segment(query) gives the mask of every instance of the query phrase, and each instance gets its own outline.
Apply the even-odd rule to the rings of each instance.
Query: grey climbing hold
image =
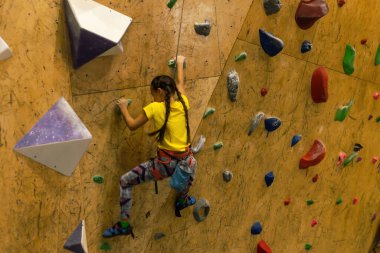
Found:
[[[210,205],[208,201],[208,200],[201,198],[196,203],[194,207],[193,214],[194,218],[199,222],[205,220],[209,213],[210,209]],[[203,207],[204,209],[203,215],[200,214],[200,212]]]
[[[157,240],[158,240],[166,236],[165,235],[165,234],[161,232],[157,232],[156,234],[155,232],[154,239]]]
[[[304,40],[301,46],[301,53],[305,53],[311,50],[312,48],[312,43],[309,41],[305,40],[305,42]]]
[[[258,112],[254,118],[252,120],[250,127],[249,126],[248,136],[250,136],[258,126],[261,121],[261,120],[265,118],[265,114],[262,112]]]
[[[209,21],[207,20],[206,19],[204,23],[197,23],[197,21],[194,25],[195,32],[200,35],[208,36],[210,33],[211,29],[211,25]]]
[[[205,112],[203,116],[203,119],[207,118],[207,117],[215,112],[215,108],[209,107],[208,107]]]
[[[229,97],[232,102],[235,102],[237,99],[239,84],[239,77],[237,72],[233,69],[231,69],[227,75],[227,85]]]
[[[233,177],[233,173],[230,171],[227,170],[223,172],[223,179],[226,183],[227,182],[231,181]]]
[[[279,0],[263,0],[263,4],[265,11],[266,15],[268,16],[276,13],[279,12],[282,6],[281,1]]]
[[[247,53],[243,51],[244,52],[242,52],[238,55],[235,56],[235,62],[245,60],[247,57]]]
[[[206,139],[202,134],[199,139],[197,144],[193,147],[191,148],[193,153],[196,154],[203,148],[205,143]]]

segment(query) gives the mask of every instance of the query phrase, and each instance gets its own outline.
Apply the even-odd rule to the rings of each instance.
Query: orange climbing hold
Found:
[[[380,96],[380,93],[379,92],[375,92],[373,95],[373,99],[376,100],[378,100]]]
[[[326,148],[323,142],[319,140],[315,140],[312,146],[308,152],[300,159],[299,166],[300,169],[305,169],[311,166],[314,166],[318,164],[322,161],[325,156],[326,152]]]
[[[315,183],[318,181],[319,177],[319,175],[317,174],[312,178],[312,182]]]
[[[341,7],[347,2],[344,0],[338,0],[338,6]]]
[[[327,102],[328,98],[328,74],[327,69],[323,67],[318,67],[314,72],[312,76],[311,83],[311,95],[314,102],[317,103]]]
[[[268,245],[266,244],[264,240],[262,240],[258,243],[257,248],[257,253],[272,253],[272,251]]]
[[[366,39],[362,39],[361,41],[361,45],[365,45],[366,44],[368,40]]]

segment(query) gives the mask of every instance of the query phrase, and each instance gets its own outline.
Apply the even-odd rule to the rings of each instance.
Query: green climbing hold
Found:
[[[343,201],[341,197],[339,197],[336,201],[337,206],[338,205],[342,203]]]
[[[375,60],[375,66],[379,65],[380,63],[380,44],[379,44],[376,55]]]
[[[379,115],[376,119],[376,122],[380,122],[380,117]]]
[[[241,52],[240,54],[235,56],[235,62],[239,61],[244,60],[247,58],[247,53],[245,52]]]
[[[340,122],[344,121],[344,120],[347,116],[353,104],[353,100],[350,100],[346,105],[339,107],[336,113],[335,117],[335,121],[340,121]]]
[[[104,178],[103,177],[99,175],[95,175],[94,177],[93,175],[93,180],[95,183],[102,184],[104,182]]]
[[[343,162],[343,167],[345,167],[353,161],[358,155],[358,153],[356,152],[351,153],[353,154],[349,154],[351,155],[347,157]]]
[[[307,200],[307,205],[309,206],[313,204],[315,202],[312,200]]]
[[[209,107],[208,107],[205,112],[203,116],[203,119],[207,118],[207,117],[215,112],[215,108]]]
[[[106,242],[103,242],[101,246],[100,245],[100,250],[108,251],[112,249],[111,245]]]
[[[312,247],[312,245],[308,243],[306,243],[305,246],[305,250],[310,250]]]
[[[176,67],[176,63],[175,59],[170,59],[167,64],[169,67],[174,68]],[[186,61],[184,61],[183,66],[185,69],[186,67]]]
[[[167,7],[171,9],[175,4],[177,1],[178,0],[169,0],[167,3]]]
[[[345,53],[343,61],[343,66],[345,74],[350,75],[354,72],[354,66],[355,54],[355,50],[351,45],[347,44],[346,46]]]
[[[220,141],[220,142],[215,143],[214,146],[214,150],[217,150],[221,148],[222,146],[223,148],[223,142]]]

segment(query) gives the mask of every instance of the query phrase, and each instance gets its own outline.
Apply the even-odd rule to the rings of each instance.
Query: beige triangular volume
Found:
[[[123,46],[121,42],[121,40],[117,45],[111,48],[99,56],[99,57],[106,56],[121,54],[123,51]]]
[[[57,171],[67,176],[70,176],[79,162],[83,155],[87,149],[90,142],[91,142],[91,138],[83,139],[73,140],[65,142],[61,142],[45,144],[37,146],[31,146],[17,149],[16,151],[32,159]]]
[[[4,60],[11,57],[13,55],[11,50],[5,41],[0,37],[0,60]]]

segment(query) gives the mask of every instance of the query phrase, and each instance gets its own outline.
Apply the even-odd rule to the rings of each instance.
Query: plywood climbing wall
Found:
[[[0,224],[3,229],[2,252],[64,252],[63,245],[80,221],[85,219],[89,252],[101,252],[100,246],[104,241],[110,244],[113,252],[255,252],[257,243],[263,238],[274,252],[304,252],[305,242],[313,245],[312,252],[345,252],[360,253],[369,251],[378,226],[378,220],[371,221],[372,214],[379,212],[379,176],[377,166],[371,163],[371,157],[380,155],[377,143],[379,135],[375,118],[380,115],[379,102],[372,99],[372,94],[378,90],[380,69],[373,64],[375,52],[380,41],[378,15],[380,3],[351,0],[340,9],[335,1],[328,1],[330,12],[307,31],[298,28],[293,19],[299,0],[283,0],[281,12],[266,17],[261,0],[179,0],[171,10],[166,7],[166,1],[96,1],[133,18],[133,22],[122,40],[124,51],[121,55],[98,58],[74,71],[72,67],[68,34],[61,1],[40,1],[0,0],[0,35],[13,50],[14,56],[0,63],[0,167],[1,198],[0,203]],[[198,223],[193,219],[190,208],[183,211],[183,218],[175,218],[173,207],[174,194],[166,181],[159,182],[159,195],[154,194],[154,183],[137,186],[134,191],[135,200],[131,221],[135,228],[136,240],[124,237],[103,240],[102,231],[118,220],[119,178],[123,173],[154,155],[154,142],[148,135],[151,125],[131,133],[114,109],[114,101],[121,96],[132,99],[131,113],[137,116],[143,106],[152,101],[149,89],[150,80],[157,74],[173,74],[166,64],[179,47],[179,53],[187,56],[186,85],[191,106],[190,123],[194,141],[202,134],[207,138],[204,150],[196,156],[198,163],[197,177],[191,192],[194,196],[208,198],[212,210],[206,221]],[[15,153],[12,149],[17,142],[62,95],[66,98],[94,137],[88,150],[71,177],[67,177]],[[323,104],[314,104],[310,96],[311,73],[319,66],[327,67],[329,74],[329,101]],[[326,144],[327,154],[322,163],[307,170],[298,170],[298,160],[308,150],[314,139],[320,139]],[[251,136],[247,135],[250,120],[259,111],[282,118],[282,126],[267,137],[262,124]],[[284,51],[271,59],[261,49],[258,34],[259,27],[281,38],[285,44]],[[365,147],[360,152],[362,161],[342,169],[335,167],[339,151],[351,153],[354,143],[360,143]],[[237,102],[231,103],[227,95],[226,74],[233,67],[239,74],[241,83]],[[351,77],[343,74],[342,61],[346,42],[356,48],[355,72]],[[333,121],[336,109],[351,99],[355,100],[349,116],[343,123]],[[192,24],[206,20],[213,24],[209,37],[196,35]],[[263,224],[263,232],[255,237],[250,234],[250,227],[256,220]],[[305,38],[313,42],[312,52],[300,54],[300,45]],[[270,188],[265,187],[264,174],[274,171],[275,181]],[[226,168],[234,173],[232,181],[226,185],[221,174]],[[290,149],[290,142],[293,134],[302,134],[302,141]],[[236,63],[233,57],[242,51],[248,52],[247,60]],[[207,120],[201,117],[207,106],[217,109]],[[95,184],[92,179],[94,175],[104,176],[104,184]],[[216,152],[212,145],[217,141],[223,141],[224,147]],[[154,240],[156,231],[167,235],[159,241]],[[259,94],[262,87],[269,88],[265,98]],[[315,184],[311,179],[316,173],[321,177]],[[292,198],[289,207],[282,203],[288,197]],[[339,196],[343,198],[343,204],[334,204]],[[311,227],[311,219],[317,219],[318,225]],[[316,202],[310,206],[305,205],[309,198]],[[367,45],[360,45],[360,39],[368,39]],[[351,202],[356,195],[359,200],[355,206]],[[369,113],[375,117],[368,122]]]

